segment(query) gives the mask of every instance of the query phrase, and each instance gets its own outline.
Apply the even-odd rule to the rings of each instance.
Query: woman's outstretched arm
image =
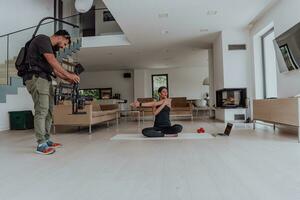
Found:
[[[161,100],[157,102],[156,101],[141,103],[138,101],[136,101],[130,104],[131,106],[136,108],[139,107],[156,107],[162,105],[164,102],[164,100]]]

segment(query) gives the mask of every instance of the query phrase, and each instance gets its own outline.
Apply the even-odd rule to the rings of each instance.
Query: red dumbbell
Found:
[[[205,133],[205,129],[201,127],[202,128],[197,129],[197,133],[199,133],[200,134]]]

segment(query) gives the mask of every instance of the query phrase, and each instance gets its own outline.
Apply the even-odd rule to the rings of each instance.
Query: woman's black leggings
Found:
[[[142,130],[142,134],[147,137],[163,137],[168,134],[177,134],[181,132],[183,128],[182,125],[176,124],[175,125],[168,127],[161,128],[155,127],[146,128]]]

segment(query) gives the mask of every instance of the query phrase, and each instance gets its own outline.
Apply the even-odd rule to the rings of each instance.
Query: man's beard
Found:
[[[60,47],[57,45],[56,45],[52,47],[53,51],[55,52],[59,51]]]

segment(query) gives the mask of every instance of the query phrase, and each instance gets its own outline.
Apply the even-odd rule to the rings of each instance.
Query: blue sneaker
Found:
[[[57,148],[62,147],[62,144],[53,142],[49,140],[47,142],[48,147]]]
[[[55,151],[55,149],[48,146],[47,143],[41,143],[43,144],[39,144],[37,147],[36,153],[46,155],[53,154]]]

